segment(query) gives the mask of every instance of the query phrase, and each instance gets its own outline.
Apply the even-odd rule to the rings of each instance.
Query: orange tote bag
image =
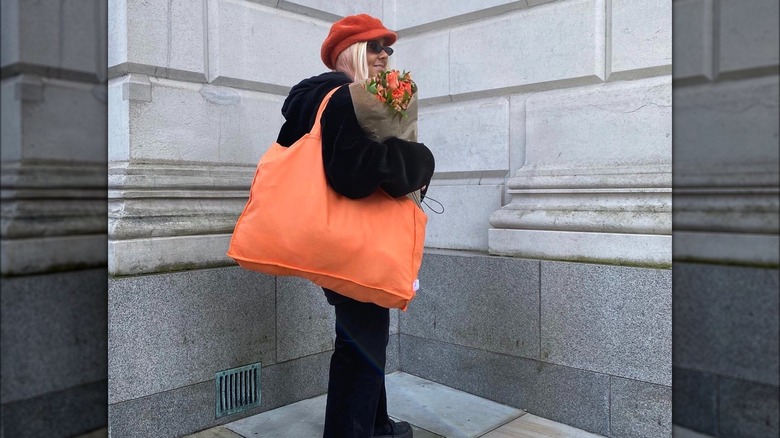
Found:
[[[327,183],[323,164],[320,131],[320,117],[335,88],[322,100],[312,130],[288,148],[273,144],[260,160],[251,186],[249,200],[235,227],[227,255],[244,268],[273,275],[304,277],[321,286],[362,302],[371,302],[383,307],[406,309],[419,284],[417,278],[422,259],[427,215],[408,197],[393,198],[380,189],[369,197],[353,200],[338,194]]]

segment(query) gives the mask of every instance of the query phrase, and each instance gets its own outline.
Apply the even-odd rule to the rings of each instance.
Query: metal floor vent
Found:
[[[237,413],[260,405],[261,398],[260,383],[260,372],[261,364],[257,363],[218,372],[215,376],[216,386],[216,418]]]

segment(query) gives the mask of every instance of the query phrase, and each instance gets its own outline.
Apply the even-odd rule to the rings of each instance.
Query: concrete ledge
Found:
[[[59,236],[80,236],[106,233],[106,209],[105,190],[73,190],[73,192],[81,192],[85,197],[57,198],[57,192],[61,193],[65,190],[38,190],[10,189],[3,192],[11,196],[2,198],[3,226],[3,239],[41,238]],[[55,196],[49,197],[49,192]],[[79,258],[74,258],[74,263]]]
[[[0,253],[2,254],[1,269],[2,275],[24,275],[58,271],[72,270],[105,266],[106,262],[106,248],[107,236],[103,234],[91,234],[87,235],[62,236],[16,239],[8,240],[4,239],[0,241]]]
[[[510,188],[507,193],[513,196],[511,203],[490,214],[490,224],[496,228],[556,231],[572,231],[602,233],[620,233],[662,235],[671,235],[672,227],[671,188],[624,188],[569,188],[565,189],[543,188],[522,189],[518,188]],[[512,178],[511,182],[517,185],[517,178]]]
[[[128,75],[145,75],[160,78],[183,81],[204,83],[208,82],[208,78],[204,72],[195,72],[166,67],[162,67],[133,62],[122,62],[122,63],[109,67],[107,71],[109,79],[113,79]]]
[[[112,240],[108,242],[108,270],[110,275],[119,276],[168,271],[179,271],[189,269],[214,267],[235,266],[235,262],[226,255],[229,245],[231,234],[221,234],[217,235],[203,235],[151,238],[127,240]]]
[[[728,264],[771,267],[780,265],[780,256],[777,249],[780,244],[780,236],[768,234],[721,233],[700,231],[673,231],[673,256],[675,261],[686,262]]]
[[[490,254],[550,260],[573,261],[666,268],[671,267],[672,257],[672,236],[661,235],[581,232],[503,229],[489,229],[488,234]]]

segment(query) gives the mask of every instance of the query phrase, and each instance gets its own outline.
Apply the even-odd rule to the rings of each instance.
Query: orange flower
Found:
[[[403,117],[406,117],[406,110],[413,96],[417,91],[417,86],[411,78],[411,74],[407,72],[400,73],[397,69],[384,72],[380,72],[377,76],[366,81],[364,87],[380,101],[395,111]]]
[[[388,86],[391,90],[395,90],[399,87],[398,72],[397,70],[393,70],[387,74],[387,82]]]

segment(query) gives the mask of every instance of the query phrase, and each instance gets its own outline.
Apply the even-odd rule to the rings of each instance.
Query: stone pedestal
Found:
[[[680,261],[768,266],[778,266],[780,195],[780,184],[778,140],[778,78],[771,76],[682,87],[675,92],[675,99],[674,220],[675,259]]]
[[[21,74],[2,81],[3,124],[2,137],[2,275],[19,275],[100,266],[105,264],[106,164],[105,122],[106,100],[105,85],[43,77],[33,74]]]
[[[2,155],[2,212],[1,275],[24,275],[105,266],[106,124],[106,37],[105,3],[98,1],[64,2],[30,2],[11,0],[3,2],[2,17]]]
[[[494,254],[546,259],[589,261],[614,264],[669,266],[671,262],[671,86],[669,76],[532,94],[526,101],[525,122],[525,163],[506,184],[512,201],[490,215],[489,251]]]

